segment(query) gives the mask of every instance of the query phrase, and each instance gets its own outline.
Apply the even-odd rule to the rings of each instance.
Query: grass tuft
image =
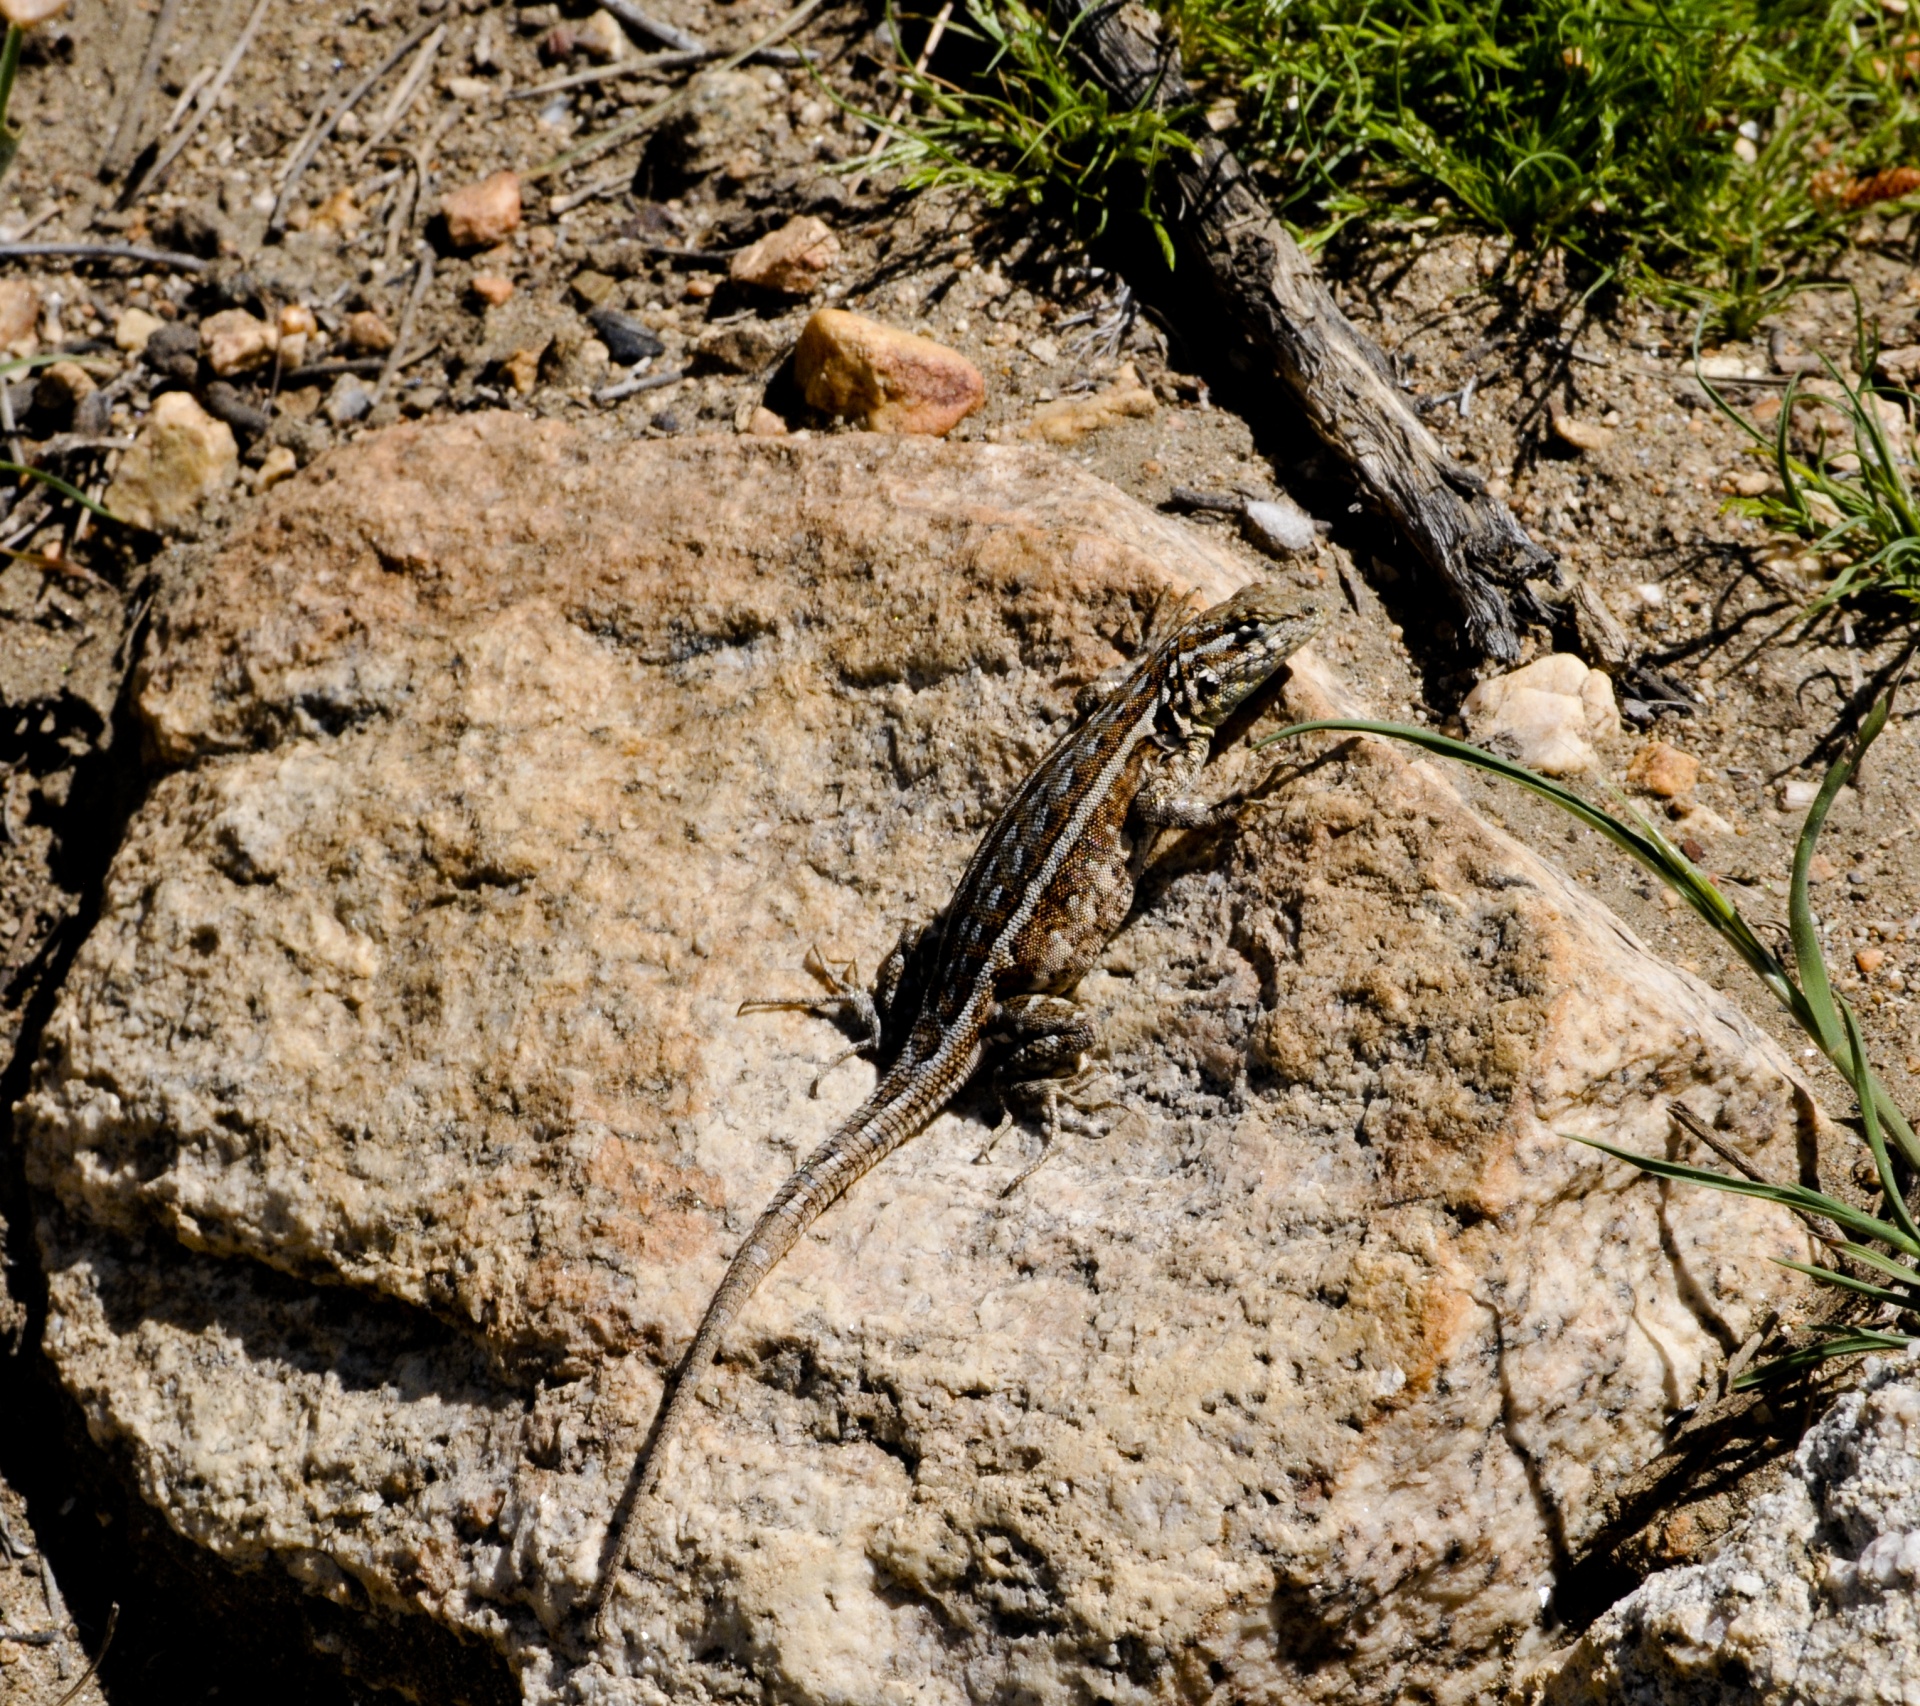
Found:
[[[1116,167],[1146,172],[1198,122],[1222,127],[1241,154],[1262,168],[1280,208],[1311,245],[1352,221],[1425,230],[1468,222],[1505,234],[1525,253],[1563,247],[1641,295],[1710,306],[1730,333],[1746,333],[1870,212],[1909,207],[1920,189],[1919,32],[1900,11],[1840,0],[1164,0],[1204,113],[1165,117],[1114,110],[1023,0],[967,0],[967,31],[991,51],[986,78],[964,90],[925,76],[908,78],[923,113],[890,156],[920,181],[961,179],[988,193],[1037,200],[1055,190],[1081,215],[1104,219]]]

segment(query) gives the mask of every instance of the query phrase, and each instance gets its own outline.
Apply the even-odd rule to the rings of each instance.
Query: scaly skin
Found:
[[[870,997],[817,968],[834,993],[821,1003],[751,1002],[747,1008],[786,1005],[855,1013],[870,1034],[862,1049],[877,1046],[897,1008],[911,1020],[898,1054],[866,1101],[783,1183],[734,1257],[680,1365],[669,1399],[631,1484],[633,1495],[607,1563],[594,1609],[602,1614],[626,1557],[637,1515],[658,1486],[668,1447],[683,1428],[699,1377],[714,1361],[725,1333],[767,1274],[824,1211],[883,1158],[926,1127],[969,1081],[990,1045],[1011,1044],[1000,1073],[1015,1097],[1039,1091],[1051,1129],[1058,1081],[1076,1068],[1093,1032],[1069,995],[1128,916],[1136,881],[1159,827],[1206,827],[1219,815],[1191,793],[1220,726],[1321,627],[1327,612],[1319,601],[1271,583],[1259,583],[1187,621],[1137,661],[1092,713],[1052,748],[985,834],[947,906],[926,930],[904,934]]]

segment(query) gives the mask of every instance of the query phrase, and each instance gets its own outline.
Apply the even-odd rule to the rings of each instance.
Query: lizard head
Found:
[[[1217,729],[1323,626],[1331,611],[1324,596],[1272,581],[1261,581],[1248,586],[1187,622],[1173,638],[1174,672],[1187,686],[1188,714],[1193,723],[1208,730]]]

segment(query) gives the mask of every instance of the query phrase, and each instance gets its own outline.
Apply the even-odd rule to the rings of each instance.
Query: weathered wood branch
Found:
[[[1468,639],[1485,657],[1508,664],[1519,656],[1519,620],[1549,616],[1527,585],[1529,578],[1560,581],[1558,560],[1530,539],[1507,508],[1486,491],[1484,479],[1450,457],[1410,406],[1382,351],[1347,319],[1230,149],[1208,136],[1194,153],[1168,161],[1158,184],[1165,220],[1184,255],[1199,266],[1245,344],[1269,361],[1318,436],[1352,468],[1362,488],[1451,591],[1463,611]],[[1162,37],[1157,17],[1133,0],[1054,0],[1056,21],[1071,51],[1110,94],[1130,107],[1176,108],[1192,100],[1176,48]]]

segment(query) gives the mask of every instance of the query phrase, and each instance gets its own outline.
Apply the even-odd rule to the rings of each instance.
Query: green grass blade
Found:
[[[1772,1259],[1776,1265],[1807,1275],[1819,1283],[1835,1286],[1904,1310],[1920,1309],[1920,1295],[1896,1292],[1832,1269],[1777,1257]]]
[[[1876,1085],[1866,1059],[1865,1047],[1857,1019],[1850,1006],[1843,1003],[1841,1011],[1846,1028],[1848,1045],[1848,1074],[1855,1089],[1865,1137],[1874,1159],[1881,1187],[1892,1219],[1916,1246],[1920,1246],[1920,1227],[1916,1227],[1904,1200],[1883,1139],[1877,1105]]]
[[[68,482],[42,469],[5,460],[0,460],[0,473],[13,473],[42,483],[66,496],[103,520],[124,525],[130,525]]]
[[[1877,1240],[1905,1253],[1920,1256],[1920,1240],[1912,1240],[1897,1226],[1880,1220],[1828,1195],[1799,1185],[1782,1185],[1691,1166],[1619,1148],[1602,1140],[1563,1132],[1562,1137],[1584,1144],[1660,1178],[1706,1186],[1734,1194],[1772,1202],[1802,1214],[1826,1219],[1859,1237]]]
[[[1900,1263],[1884,1253],[1865,1246],[1847,1242],[1835,1246],[1838,1252],[1889,1277],[1902,1284],[1910,1286],[1920,1286],[1920,1270]]]
[[[1809,1372],[1827,1361],[1842,1357],[1877,1352],[1904,1352],[1912,1340],[1905,1335],[1864,1330],[1845,1330],[1814,1344],[1798,1347],[1764,1364],[1748,1369],[1733,1381],[1733,1390],[1748,1390],[1791,1375]]]

